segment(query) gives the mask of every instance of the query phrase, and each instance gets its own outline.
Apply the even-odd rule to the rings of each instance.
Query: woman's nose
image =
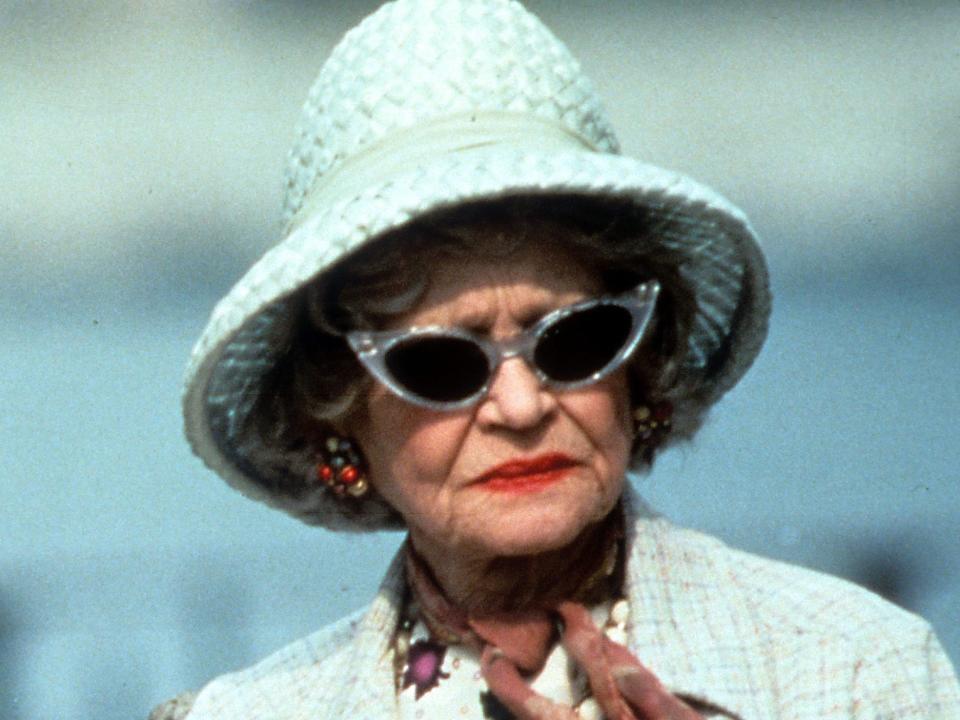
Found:
[[[522,430],[537,426],[557,408],[557,401],[551,390],[543,385],[535,374],[522,358],[515,357],[505,360],[499,367],[492,378],[488,393],[478,409],[477,422],[488,427],[500,426],[516,430]]]

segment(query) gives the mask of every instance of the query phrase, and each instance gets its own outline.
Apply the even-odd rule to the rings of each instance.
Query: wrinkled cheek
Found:
[[[611,425],[605,430],[605,454],[612,467],[612,471],[619,475],[624,472],[629,463],[629,458],[632,442],[632,434],[633,426],[629,399],[626,389],[626,383],[625,379],[611,390],[608,396],[609,405],[608,415],[611,419]]]
[[[628,453],[631,444],[633,428],[632,413],[627,380],[625,375],[620,382],[617,391],[613,394],[615,406],[614,412],[622,439]]]
[[[629,465],[632,442],[632,424],[629,401],[625,399],[621,400],[620,395],[613,395],[610,400],[617,406],[611,409],[611,424],[606,435],[606,442],[603,452],[606,469],[606,481],[608,485],[604,494],[604,514],[609,511],[619,498],[622,493],[625,480],[625,474]]]
[[[613,509],[622,494],[624,482],[624,472],[613,472],[609,479],[609,483],[603,496],[601,506],[598,507],[595,519],[600,520],[607,516]]]
[[[420,452],[409,452],[405,450],[389,459],[390,477],[387,500],[404,516],[408,526],[414,526],[433,531],[447,523],[450,501],[450,492],[443,469],[437,462],[430,463],[429,450],[425,448]]]

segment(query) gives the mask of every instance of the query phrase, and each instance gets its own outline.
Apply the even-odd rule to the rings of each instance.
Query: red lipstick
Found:
[[[497,466],[480,475],[475,481],[485,489],[491,491],[520,493],[537,491],[561,479],[579,463],[562,453],[549,453],[532,458],[512,460]]]

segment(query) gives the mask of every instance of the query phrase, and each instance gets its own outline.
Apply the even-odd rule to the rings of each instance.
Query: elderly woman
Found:
[[[192,357],[184,403],[187,431],[195,452],[235,487],[309,522],[340,530],[407,529],[408,539],[368,609],[155,711],[154,718],[222,719],[369,718],[900,718],[960,717],[960,694],[949,663],[925,623],[842,581],[747,555],[653,515],[629,488],[625,472],[647,468],[665,446],[693,435],[706,411],[747,371],[764,338],[770,299],[763,259],[744,215],[720,196],[688,178],[617,155],[617,140],[576,60],[538,21],[512,0],[401,0],[383,7],[346,36],[322,70],[308,100],[288,173],[286,238],[259,261],[218,306]]]

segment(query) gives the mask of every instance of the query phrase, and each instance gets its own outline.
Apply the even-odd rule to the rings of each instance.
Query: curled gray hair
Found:
[[[576,197],[546,198],[517,197],[462,206],[428,215],[367,245],[301,293],[289,350],[262,384],[264,389],[242,432],[241,446],[272,491],[302,500],[315,468],[318,447],[331,428],[349,424],[373,382],[342,337],[350,329],[376,329],[414,308],[428,289],[430,277],[424,270],[449,257],[508,257],[527,243],[556,242],[599,276],[607,293],[624,292],[645,279],[656,278],[662,287],[653,325],[629,366],[631,401],[636,404],[668,401],[674,406],[673,429],[667,443],[690,438],[702,422],[707,408],[697,400],[696,378],[685,377],[680,369],[695,308],[694,293],[680,276],[678,258],[655,239],[659,229],[642,210],[631,204]],[[402,518],[372,490],[361,502],[351,501],[347,514],[364,515],[368,526],[376,515],[387,525],[402,526]],[[635,443],[631,460],[633,469],[644,469],[652,463],[652,452]]]

